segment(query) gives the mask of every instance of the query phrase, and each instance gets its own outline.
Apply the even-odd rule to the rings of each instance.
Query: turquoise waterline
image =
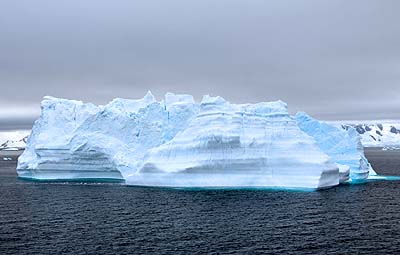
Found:
[[[321,189],[313,188],[291,187],[268,187],[258,186],[254,187],[244,186],[234,187],[222,186],[194,187],[182,187],[154,186],[150,186],[130,185],[126,183],[124,179],[98,178],[90,178],[68,179],[40,179],[25,177],[19,177],[17,178],[26,181],[30,181],[44,183],[59,183],[63,182],[70,183],[77,183],[81,182],[86,183],[120,183],[132,187],[136,187],[154,189],[168,189],[188,191],[208,191],[212,190],[221,191],[240,190],[255,191],[259,191],[263,190],[268,191],[275,191],[298,192],[311,192],[328,190],[337,186],[334,186]],[[365,184],[369,182],[384,181],[400,181],[400,176],[394,176],[374,175],[365,180],[353,180],[346,183],[340,184],[338,186],[347,185],[356,185]]]
[[[343,184],[354,185],[364,184],[366,183],[380,181],[396,181],[400,180],[400,176],[394,176],[376,175],[371,175],[373,176],[369,176],[368,179],[363,179],[351,180],[348,182]]]
[[[26,181],[41,182],[45,183],[58,182],[72,182],[74,183],[79,182],[98,183],[125,183],[125,180],[123,179],[102,178],[87,178],[67,179],[40,179],[25,177],[19,177],[17,178]]]
[[[148,186],[132,185],[126,184],[126,186],[135,187],[154,189],[171,189],[175,190],[192,191],[213,191],[211,190],[220,191],[240,190],[257,191],[261,190],[278,191],[300,192],[312,192],[317,191],[322,189],[311,188],[293,187],[262,187],[254,186],[256,187],[242,186],[235,187],[223,186],[218,186],[196,187],[184,187],[162,186]]]
[[[377,175],[373,175],[375,176],[371,176],[365,181],[377,181],[381,180],[392,181],[396,181],[400,180],[400,176],[393,176]]]
[[[229,187],[223,187],[219,186],[211,187],[182,187],[154,186],[150,186],[130,185],[125,183],[125,180],[118,179],[100,178],[91,178],[69,179],[39,179],[24,177],[19,177],[17,178],[26,181],[44,183],[77,183],[81,182],[90,183],[121,183],[127,186],[132,187],[136,187],[154,189],[169,189],[189,191],[197,191],[222,190],[226,191],[233,190],[241,190],[256,191],[261,190],[278,191],[301,192],[313,192],[328,189],[330,188],[320,189],[312,188],[290,187]]]

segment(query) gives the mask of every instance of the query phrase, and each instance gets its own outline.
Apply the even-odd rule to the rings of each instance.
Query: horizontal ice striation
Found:
[[[170,141],[152,149],[146,154],[143,165],[138,172],[127,177],[127,184],[158,186],[200,187],[237,186],[278,187],[321,188],[339,185],[339,171],[337,165],[325,154],[318,147],[314,140],[299,129],[295,121],[288,113],[286,104],[281,101],[266,103],[238,105],[229,103],[220,97],[211,97],[205,96],[201,102],[199,114],[191,122],[189,126]]]
[[[27,144],[26,149],[19,159],[17,170],[20,177],[40,180],[57,179],[102,179],[107,178],[124,180],[124,176],[135,170],[148,149],[158,146],[173,138],[175,134],[186,127],[191,119],[198,112],[198,107],[191,96],[166,93],[165,102],[157,102],[152,94],[148,93],[142,100],[116,99],[104,106],[96,106],[92,104],[85,104],[78,101],[45,97],[42,103],[42,112],[40,117],[35,123]]]
[[[364,155],[363,147],[361,143],[359,135],[355,129],[350,127],[346,131],[340,128],[324,122],[316,120],[303,112],[296,113],[296,119],[301,130],[314,138],[323,152],[330,156],[336,163],[350,167],[350,178],[353,180],[363,180],[368,178],[368,174],[376,174],[367,160]]]
[[[275,187],[320,189],[337,185],[348,180],[350,172],[353,179],[365,179],[369,173],[366,169],[369,165],[364,156],[357,134],[337,130],[298,114],[297,119],[289,115],[286,104],[280,101],[254,104],[232,104],[219,97],[204,96],[201,103],[195,103],[192,96],[167,93],[161,102],[157,101],[150,92],[144,98],[136,100],[116,98],[104,107],[78,101],[46,97],[42,102],[42,112],[40,117],[35,123],[28,140],[26,149],[18,161],[17,172],[20,177],[38,180],[66,179],[71,180],[92,179],[123,180],[132,185],[187,187]]]
[[[98,107],[92,104],[84,104],[80,101],[60,99],[49,97],[45,97],[42,102],[41,106],[42,110],[40,118],[35,123],[27,142],[27,146],[23,154],[19,157],[18,161],[17,172],[20,177],[43,180],[52,179],[73,179],[80,175],[83,165],[78,161],[70,160],[76,157],[79,152],[74,152],[68,145],[69,141],[73,136],[74,130],[87,118],[98,111]],[[102,178],[110,178],[116,175],[115,169],[107,168],[107,172],[111,172],[111,175],[102,174]],[[102,171],[101,164],[98,164],[98,172]],[[86,176],[96,176],[93,174],[83,174]],[[93,159],[92,162],[97,162]]]
[[[62,149],[59,148],[55,149],[37,149],[36,152],[41,161],[35,169],[29,169],[19,168],[18,173],[20,177],[24,178],[42,180],[88,180],[92,179],[103,180],[122,180],[123,178],[120,172],[109,160],[106,154],[94,151],[76,151],[72,152],[68,149]]]

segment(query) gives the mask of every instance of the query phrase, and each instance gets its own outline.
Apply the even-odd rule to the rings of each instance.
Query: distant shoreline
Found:
[[[3,157],[12,157],[14,160],[14,156],[16,158],[20,156],[24,151],[25,150],[0,150],[0,160],[3,160]]]

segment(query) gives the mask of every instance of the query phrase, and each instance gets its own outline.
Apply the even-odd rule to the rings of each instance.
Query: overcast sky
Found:
[[[318,118],[330,120],[339,119],[400,119],[400,1],[380,0],[372,1],[306,0],[244,1],[223,0],[175,1],[132,1],[68,0],[64,1],[0,0],[0,128],[15,127],[29,127],[38,114],[41,97],[49,95],[104,104],[115,97],[140,98],[150,89],[159,99],[168,91],[193,94],[198,101],[205,94],[220,95],[231,101],[240,103],[276,100],[280,99],[287,102],[292,113],[303,110]]]

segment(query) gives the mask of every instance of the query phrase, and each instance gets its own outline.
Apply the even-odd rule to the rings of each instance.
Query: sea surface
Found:
[[[15,171],[17,152],[11,152],[6,155],[2,152],[0,160],[0,254],[205,254],[261,254],[400,254],[400,181],[378,181],[355,185],[345,185],[321,191],[305,192],[248,189],[244,190],[201,190],[131,187],[119,184],[83,183],[46,183],[30,182],[17,179]],[[385,151],[369,148],[365,153],[379,174],[400,175],[400,151]],[[6,156],[13,160],[2,160]]]

